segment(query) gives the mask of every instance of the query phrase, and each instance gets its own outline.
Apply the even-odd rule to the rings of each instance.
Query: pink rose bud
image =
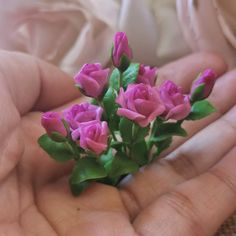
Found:
[[[100,120],[103,112],[103,110],[102,108],[95,105],[93,105],[87,102],[80,104],[76,104],[64,110],[63,113],[64,118],[67,122],[72,130],[74,130],[78,128],[81,123],[90,121],[95,120]]]
[[[77,74],[74,79],[77,85],[85,95],[90,97],[97,98],[102,94],[108,82],[109,69],[102,69],[102,67],[100,63],[96,63],[92,64],[85,64]]]
[[[72,134],[72,138],[75,142],[79,137],[80,146],[84,149],[89,150],[99,155],[104,151],[107,149],[109,132],[107,122],[103,121],[104,122],[97,121],[99,120],[95,120],[93,121],[92,121],[81,123],[78,129],[73,131]]]
[[[119,116],[123,116],[129,119],[134,121],[142,127],[145,127],[158,116],[162,114],[165,110],[163,103],[160,98],[158,90],[156,88],[149,85],[141,84],[130,84],[125,92],[122,87],[116,100],[116,102],[122,107],[118,109],[117,113]]]
[[[65,137],[67,136],[67,132],[65,127],[62,121],[62,117],[61,117],[60,113],[56,112],[47,112],[42,115],[41,122],[42,125],[45,129],[49,136],[53,133],[51,132],[56,132],[60,134]]]
[[[166,109],[165,113],[163,114],[167,120],[168,119],[181,120],[188,116],[191,110],[191,106],[188,95],[183,95],[183,94],[180,87],[179,87],[171,81],[167,79],[164,83],[160,88],[160,95],[162,100],[165,105]]]
[[[193,82],[191,90],[190,97],[192,101],[196,101],[204,99],[208,97],[212,91],[213,88],[216,80],[216,75],[214,71],[210,69],[207,69]],[[197,91],[197,89],[202,85],[204,85],[204,87],[202,91]]]
[[[115,34],[114,41],[114,45],[112,51],[112,59],[114,66],[122,70],[123,71],[129,66],[129,62],[132,58],[132,51],[130,47],[129,46],[127,37],[125,33],[123,32],[118,32]]]
[[[147,84],[151,86],[155,86],[157,75],[157,68],[155,67],[151,68],[150,66],[146,66],[142,64],[141,63],[140,67],[136,83],[142,83]]]

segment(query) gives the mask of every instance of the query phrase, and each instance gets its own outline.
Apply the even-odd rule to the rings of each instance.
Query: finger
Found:
[[[134,226],[140,235],[180,235],[186,236],[191,235],[213,235],[226,218],[227,218],[236,210],[236,174],[235,170],[236,160],[236,148],[234,147],[221,161],[206,173],[201,175],[198,177],[178,186],[170,192],[164,195],[140,214],[134,222]]]
[[[0,103],[1,109],[0,124],[1,122],[0,131],[0,180],[4,178],[18,163],[24,151],[23,135],[20,126],[20,116],[32,109],[46,110],[59,105],[76,97],[78,94],[75,89],[74,91],[72,79],[64,73],[58,70],[57,68],[35,58],[19,53],[0,51]],[[29,134],[29,127],[27,127],[28,132]]]
[[[0,90],[0,101],[10,100],[16,107],[20,114],[23,114],[32,109],[46,110],[60,105],[77,97],[78,93],[74,87],[72,79],[67,75],[54,66],[33,57],[24,54],[12,52],[0,51],[0,81],[1,85]]]
[[[220,112],[209,119],[206,119],[201,122],[196,122],[196,125],[191,122],[191,126],[189,126],[187,130],[191,138],[174,151],[168,150],[169,154],[166,158],[161,160],[146,168],[140,173],[123,184],[122,193],[125,199],[135,198],[136,205],[129,204],[127,206],[134,215],[138,213],[142,209],[148,205],[157,197],[168,191],[176,185],[196,176],[205,171],[217,162],[235,144],[236,137],[235,128],[234,128],[236,121],[236,111],[235,104],[236,96],[235,92],[236,88],[236,84],[234,83],[236,70],[227,74],[217,81],[215,92],[213,92],[219,96],[214,95],[212,101]],[[183,141],[172,143],[176,146]],[[229,109],[230,109],[224,116],[223,114]],[[191,132],[191,128],[193,128],[194,132]],[[225,94],[227,90],[227,95]],[[212,123],[208,125],[211,121]],[[201,131],[197,133],[200,129]]]
[[[73,197],[68,188],[68,183],[65,178],[58,181],[42,187],[41,189],[37,189],[37,205],[39,208],[41,213],[46,217],[50,224],[57,233],[57,235],[96,235],[109,236],[113,234],[116,235],[135,235],[127,213],[120,198],[119,194],[116,188],[107,185],[95,184],[87,189],[78,197]]]
[[[163,82],[168,79],[174,81],[183,88],[184,92],[188,93],[190,89],[191,84],[198,74],[208,68],[212,68],[216,73],[219,78],[226,70],[228,66],[224,62],[221,57],[216,54],[206,53],[196,53],[180,59],[174,62],[170,63],[163,67],[159,71],[159,77],[158,84],[164,83]],[[161,156],[164,156],[186,141],[190,137],[199,130],[204,127],[212,121],[218,118],[220,116],[214,115],[209,118],[196,122],[191,122],[185,123],[183,127],[188,131],[188,138],[182,138],[175,137],[172,144],[170,148],[165,151]],[[223,112],[227,111],[232,103],[228,102],[225,106],[221,106]],[[218,84],[218,90],[222,89],[221,85],[226,83],[222,82]],[[214,96],[213,100],[217,100],[217,96],[215,96],[213,94],[219,94],[214,92],[211,96],[212,97]],[[227,95],[226,97],[227,101],[229,100]],[[231,88],[230,91],[234,91]],[[214,87],[214,91],[216,90]]]
[[[173,152],[168,155],[165,159],[174,169],[178,173],[183,176],[187,179],[189,179],[204,172],[218,162],[236,143],[236,131],[235,133],[236,125],[236,105],[230,111],[198,133],[178,148]]]
[[[198,74],[208,68],[212,68],[216,73],[218,77],[219,76],[225,72],[227,68],[226,64],[224,62],[221,57],[216,54],[208,53],[196,53],[177,60],[166,65],[159,69],[158,74],[158,78],[157,83],[160,84],[164,81],[168,79],[173,81],[177,84],[183,88],[184,92],[189,92],[190,87],[192,82],[197,76]]]
[[[163,152],[162,156],[165,156],[173,150],[175,149],[200,130],[202,129],[217,119],[222,115],[226,113],[231,107],[235,105],[236,97],[236,84],[235,82],[236,70],[232,70],[222,76],[217,80],[212,93],[208,100],[216,107],[217,111],[217,112],[210,116],[204,119],[197,121],[185,121],[183,124],[183,128],[187,130],[188,136],[187,138],[183,138],[175,137],[172,144],[170,148],[164,152]]]

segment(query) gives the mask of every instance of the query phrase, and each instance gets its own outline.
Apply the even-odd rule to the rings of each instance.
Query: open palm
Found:
[[[142,235],[179,235],[183,236],[196,235],[212,235],[224,220],[233,213],[236,208],[236,174],[235,170],[236,160],[236,151],[235,146],[236,134],[235,130],[236,112],[235,106],[236,96],[236,85],[235,80],[236,72],[232,71],[219,79],[210,100],[217,108],[219,112],[206,119],[194,123],[188,122],[184,125],[189,134],[188,139],[175,139],[171,148],[165,153],[165,157],[148,167],[143,169],[137,174],[124,180],[119,189],[101,184],[93,184],[78,197],[73,197],[69,191],[67,179],[73,163],[59,164],[50,159],[37,145],[37,139],[43,132],[40,123],[40,111],[58,108],[68,102],[72,102],[78,96],[78,92],[74,89],[72,80],[65,74],[54,67],[31,57],[21,54],[5,52],[0,52],[0,105],[1,109],[0,126],[0,234],[5,236],[52,235],[68,236],[79,235],[125,236]],[[200,71],[209,67],[214,68],[219,75],[225,71],[225,65],[217,56],[209,54],[197,54],[174,62],[159,69],[160,80],[171,79],[178,83],[187,91],[195,75]]]

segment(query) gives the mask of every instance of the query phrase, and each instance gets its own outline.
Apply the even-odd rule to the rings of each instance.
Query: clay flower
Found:
[[[216,75],[214,71],[210,69],[207,69],[194,81],[191,88],[191,92],[190,94],[191,100],[201,100],[207,98],[210,94],[211,93],[215,83],[216,79]],[[203,85],[204,86],[203,90],[198,91],[199,87]]]
[[[77,129],[81,123],[90,121],[95,120],[100,120],[102,115],[103,110],[102,108],[95,105],[93,105],[87,102],[80,104],[76,104],[64,110],[63,113],[64,118],[67,122],[72,130]]]
[[[62,117],[61,117],[60,113],[56,112],[47,112],[43,114],[41,118],[41,123],[43,127],[44,127],[46,131],[49,136],[54,132],[56,132],[60,134],[65,137],[67,136],[67,132],[62,121]]]
[[[115,35],[114,40],[114,44],[112,50],[112,60],[115,67],[120,68],[124,70],[128,67],[129,63],[129,62],[132,58],[132,51],[130,47],[129,46],[127,37],[125,33],[123,32],[117,32]]]
[[[116,100],[116,102],[122,107],[118,109],[117,113],[119,116],[123,116],[129,119],[134,121],[142,127],[145,127],[158,116],[162,114],[165,110],[163,103],[160,98],[159,93],[157,89],[149,85],[141,84],[130,84],[125,92],[122,87]]]
[[[155,67],[151,68],[150,66],[146,66],[142,64],[140,66],[138,75],[136,83],[142,83],[147,84],[151,86],[155,86],[157,75],[157,68]]]
[[[93,121],[92,121],[81,123],[78,129],[72,132],[72,139],[76,141],[77,140],[79,139],[79,143],[82,148],[86,150],[90,150],[98,155],[100,154],[107,149],[107,145],[109,132],[107,122],[103,121],[104,122],[97,121],[99,120],[95,120]]]
[[[169,80],[168,80],[164,82],[164,84],[160,87],[159,92],[160,90],[160,96],[164,104],[166,109],[164,114],[165,118],[166,119],[170,119],[181,120],[185,118],[190,113],[191,109],[191,105],[188,96],[183,94],[180,87],[179,87],[171,81]]]
[[[181,125],[186,120],[200,120],[216,111],[214,107],[209,101],[204,100],[211,92],[216,79],[215,73],[209,69],[203,72],[192,84],[191,93],[184,94],[180,87],[171,81],[166,81],[160,86],[156,87],[157,68],[138,63],[131,63],[132,53],[128,40],[124,32],[118,32],[115,36],[111,57],[113,62],[111,76],[108,68],[102,68],[100,63],[85,64],[75,77],[76,86],[86,95],[93,98],[89,101],[67,107],[62,113],[54,112],[47,112],[43,114],[41,122],[47,133],[40,136],[37,144],[54,160],[60,162],[69,162],[74,165],[69,180],[70,188],[73,195],[78,195],[94,182],[118,186],[121,180],[127,175],[136,173],[141,167],[156,160],[164,150],[168,148],[174,136],[186,137],[187,133]]]
[[[95,63],[93,64],[85,64],[82,68],[74,78],[76,84],[86,96],[97,98],[101,95],[106,86],[108,82],[108,79],[109,69],[102,69],[102,67],[100,63]]]

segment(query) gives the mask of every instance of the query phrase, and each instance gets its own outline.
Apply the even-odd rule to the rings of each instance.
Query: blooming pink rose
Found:
[[[216,79],[216,75],[214,71],[210,69],[207,69],[193,82],[191,90],[190,97],[194,94],[196,89],[200,86],[204,84],[205,85],[204,88],[203,93],[198,95],[198,100],[201,100],[207,98],[210,94],[211,93],[215,83]]]
[[[60,113],[56,112],[47,112],[42,115],[41,122],[42,125],[45,129],[49,136],[50,134],[51,136],[52,132],[56,132],[60,134],[65,137],[67,136],[67,132],[62,121],[62,117],[61,117]]]
[[[142,83],[147,84],[151,86],[155,86],[157,75],[157,68],[155,67],[151,68],[150,66],[146,66],[142,64],[141,63],[140,67],[136,83]]]
[[[189,100],[189,96],[185,95],[184,96],[180,87],[179,87],[171,81],[167,79],[164,83],[160,88],[160,95],[163,102],[165,104],[166,110],[164,114],[163,114],[167,120],[168,119],[182,120],[183,119],[190,113],[191,109],[191,105]]]
[[[63,111],[64,118],[68,123],[69,124],[71,129],[73,130],[78,128],[80,123],[95,120],[100,120],[103,112],[103,110],[102,108],[95,105],[93,105],[87,102],[80,104],[76,104],[68,108]]]
[[[116,100],[116,102],[122,107],[118,109],[117,113],[119,116],[123,116],[138,123],[141,127],[145,127],[158,116],[162,114],[165,110],[165,107],[160,99],[158,89],[149,85],[141,84],[130,84],[125,92],[122,87]]]
[[[107,122],[103,121],[104,122],[97,121],[99,120],[95,120],[93,121],[85,122],[80,124],[79,128],[73,131],[72,134],[72,138],[75,142],[79,137],[80,147],[92,151],[98,155],[100,154],[107,149],[108,136],[109,134]]]
[[[120,67],[120,63],[121,63],[122,56],[126,56],[127,58],[127,59],[131,60],[132,58],[132,51],[130,47],[129,46],[127,37],[125,33],[123,32],[118,32],[115,34],[114,41],[114,45],[112,53],[112,60],[115,67]]]
[[[74,79],[77,85],[86,96],[88,96],[96,98],[100,96],[105,88],[108,82],[109,69],[102,69],[102,67],[100,63],[95,63],[93,64],[85,64],[75,77]]]

